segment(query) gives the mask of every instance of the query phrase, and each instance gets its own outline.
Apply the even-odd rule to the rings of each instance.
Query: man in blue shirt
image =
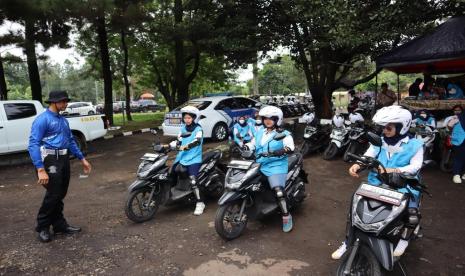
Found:
[[[88,174],[91,170],[91,165],[84,157],[82,153],[79,149],[74,139],[67,120],[58,113],[65,110],[70,99],[65,91],[51,91],[47,102],[49,105],[48,109],[37,117],[32,124],[28,150],[34,165],[37,169],[38,183],[46,189],[45,195],[37,217],[37,225],[36,230],[39,234],[39,239],[42,243],[51,241],[50,226],[53,226],[54,233],[74,234],[82,230],[78,227],[70,226],[66,221],[63,215],[63,210],[64,206],[63,201],[66,195],[68,189],[70,177],[70,172],[69,151],[82,162],[84,173]]]

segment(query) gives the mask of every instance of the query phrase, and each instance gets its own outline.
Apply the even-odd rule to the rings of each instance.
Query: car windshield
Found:
[[[192,106],[198,108],[199,110],[203,110],[207,108],[211,103],[211,101],[189,101],[174,109],[174,111],[178,111],[182,108],[186,106]]]

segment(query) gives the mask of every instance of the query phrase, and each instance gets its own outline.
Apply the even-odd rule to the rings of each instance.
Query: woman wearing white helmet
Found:
[[[194,215],[201,215],[205,209],[205,205],[202,199],[197,183],[197,178],[202,162],[202,155],[203,133],[201,126],[198,123],[200,115],[200,111],[196,107],[190,106],[186,106],[181,109],[182,119],[184,123],[177,140],[170,143],[171,148],[179,147],[179,151],[174,162],[172,171],[176,171],[176,166],[180,165],[184,166],[187,170],[195,196],[197,201]],[[183,137],[185,133],[190,133],[189,137]]]
[[[292,152],[295,148],[293,139],[290,133],[280,128],[283,121],[283,112],[278,107],[272,106],[266,106],[259,111],[259,115],[262,119],[263,123],[263,127],[258,130],[250,143],[245,146],[251,150],[255,149],[257,157],[262,153],[273,152],[273,156],[262,156],[257,158],[256,162],[261,163],[261,172],[266,176],[271,187],[276,193],[277,200],[283,214],[283,232],[290,232],[293,226],[292,217],[289,212],[284,194],[284,190],[288,169],[288,159],[286,154]],[[279,133],[283,133],[287,136],[280,141],[272,139]]]
[[[413,175],[417,175],[423,164],[423,145],[422,141],[413,138],[409,138],[408,133],[412,120],[412,115],[409,111],[399,106],[391,106],[382,108],[374,115],[373,120],[374,123],[383,127],[382,138],[383,143],[381,147],[371,145],[364,155],[378,159],[385,168],[387,173],[399,173]],[[397,257],[402,255],[408,245],[409,238],[419,222],[418,209],[420,194],[417,190],[412,189],[408,188],[399,189],[400,192],[413,194],[409,202],[409,222],[403,232],[400,240],[395,249],[393,254]],[[352,238],[352,227],[348,224],[346,240],[332,255],[332,259],[340,259],[347,249],[348,240]],[[372,185],[380,185],[381,183],[375,172],[370,172],[368,176],[368,182]],[[354,177],[359,177],[358,172],[361,168],[359,164],[353,164],[349,170],[349,174]]]

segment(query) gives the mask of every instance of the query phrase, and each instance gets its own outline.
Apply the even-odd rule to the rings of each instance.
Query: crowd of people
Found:
[[[430,77],[423,82],[423,78],[417,78],[414,83],[410,85],[409,90],[409,97],[414,97],[415,99],[426,100],[431,100],[454,99],[464,99],[464,94],[462,86],[459,81],[448,81],[444,79],[438,79],[436,80]]]

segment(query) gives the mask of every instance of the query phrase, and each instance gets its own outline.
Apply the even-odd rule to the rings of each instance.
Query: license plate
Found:
[[[359,195],[377,200],[388,203],[398,206],[401,204],[403,197],[404,199],[404,194],[400,192],[393,190],[367,184],[362,184],[358,189],[356,193],[358,195]]]
[[[172,125],[176,125],[181,124],[181,118],[168,118],[168,123]]]

